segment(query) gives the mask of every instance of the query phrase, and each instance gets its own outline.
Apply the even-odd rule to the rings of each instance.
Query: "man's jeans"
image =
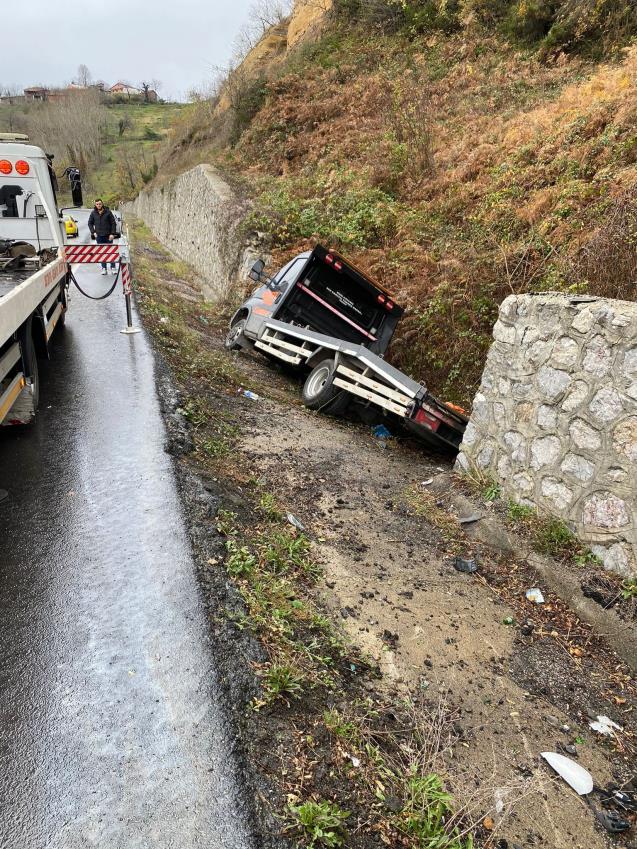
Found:
[[[110,240],[108,236],[104,236],[96,235],[96,244],[111,244]],[[107,263],[102,261],[101,265],[102,269],[107,270]],[[111,262],[111,268],[116,269],[118,263],[115,262]]]

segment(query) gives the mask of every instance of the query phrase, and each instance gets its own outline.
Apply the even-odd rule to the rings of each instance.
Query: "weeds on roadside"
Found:
[[[637,599],[637,579],[628,579],[622,582],[622,588],[621,592],[623,600],[633,599]]]
[[[328,801],[317,802],[310,800],[296,806],[290,805],[289,810],[297,830],[307,842],[304,844],[308,847],[323,847],[330,849],[343,846],[346,836],[344,824],[351,812],[342,809],[337,805]]]

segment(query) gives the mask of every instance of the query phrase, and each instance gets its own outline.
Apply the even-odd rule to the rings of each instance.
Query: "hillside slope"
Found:
[[[162,167],[172,170],[212,159],[242,182],[259,206],[251,224],[271,233],[280,260],[317,239],[341,248],[374,273],[410,308],[392,350],[393,361],[456,401],[470,403],[480,374],[498,304],[508,293],[538,288],[592,293],[634,299],[637,274],[637,189],[637,48],[619,48],[607,28],[581,30],[580,51],[574,53],[575,36],[556,35],[559,2],[552,5],[555,21],[539,39],[512,37],[512,11],[498,21],[484,14],[444,21],[434,16],[406,20],[404,10],[437,5],[403,3],[400,21],[393,18],[397,4],[377,0],[365,5],[342,2],[324,18],[321,34],[271,59],[234,72],[226,85],[232,96],[220,106],[192,111],[177,132]],[[634,22],[626,16],[613,34],[625,43]]]

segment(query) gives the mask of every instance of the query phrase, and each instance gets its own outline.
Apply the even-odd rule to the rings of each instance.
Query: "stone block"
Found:
[[[577,418],[571,422],[569,429],[570,435],[575,446],[580,449],[594,451],[598,450],[602,444],[602,440],[600,434],[589,424],[581,418]]]
[[[631,523],[631,517],[629,509],[625,501],[607,490],[595,493],[586,500],[583,507],[582,518],[584,526],[591,528],[598,528],[608,530],[617,530],[625,528]]]
[[[590,391],[589,385],[583,380],[576,380],[573,383],[567,395],[561,405],[562,409],[567,412],[573,412],[579,408],[586,400]]]
[[[610,347],[602,335],[596,335],[587,346],[582,365],[585,371],[599,378],[605,377],[611,370],[613,359],[613,355]]]
[[[591,547],[591,552],[601,560],[605,568],[611,571],[627,577],[633,577],[637,573],[630,566],[631,559],[628,547],[624,544],[618,542],[610,545],[593,544]]]
[[[595,317],[589,307],[587,307],[582,309],[574,318],[571,325],[572,329],[582,334],[587,334],[595,322]]]
[[[560,466],[561,470],[564,474],[571,475],[580,481],[587,482],[592,479],[595,469],[595,464],[584,457],[573,453],[568,453],[565,457]]]
[[[621,416],[623,412],[623,407],[621,397],[617,391],[611,387],[606,387],[597,391],[590,402],[589,409],[591,414],[597,419],[605,424],[608,424]]]
[[[617,453],[623,456],[632,462],[637,462],[637,416],[631,416],[620,423],[615,429],[613,435],[613,445]]]
[[[506,431],[503,438],[506,446],[508,448],[511,460],[515,463],[522,464],[526,463],[526,455],[527,443],[525,438],[521,433],[514,431]]]
[[[498,320],[494,326],[493,335],[494,339],[499,342],[510,345],[514,344],[516,340],[516,332],[515,327],[504,324],[502,321]]]
[[[552,502],[553,507],[559,511],[565,511],[573,501],[575,496],[573,490],[562,481],[552,477],[545,477],[541,483],[541,492],[543,496]]]
[[[561,336],[555,343],[551,356],[552,362],[563,368],[569,369],[573,367],[578,360],[580,348],[575,340],[567,336]]]
[[[539,406],[537,414],[537,423],[539,427],[548,430],[553,430],[557,425],[557,412],[556,408],[551,406],[543,404]]]
[[[534,439],[531,445],[531,460],[530,464],[531,468],[537,471],[543,467],[550,466],[556,463],[562,450],[562,445],[560,439],[556,436],[551,435]]]
[[[537,386],[542,398],[553,402],[563,396],[573,380],[566,371],[554,368],[548,365],[544,365],[539,369],[537,377]]]

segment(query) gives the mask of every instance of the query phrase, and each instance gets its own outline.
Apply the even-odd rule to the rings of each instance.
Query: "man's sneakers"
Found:
[[[116,266],[111,266],[111,274],[115,276],[118,272],[118,270]]]
[[[106,275],[107,275],[107,270],[106,268],[102,268],[101,273],[103,276]]]

